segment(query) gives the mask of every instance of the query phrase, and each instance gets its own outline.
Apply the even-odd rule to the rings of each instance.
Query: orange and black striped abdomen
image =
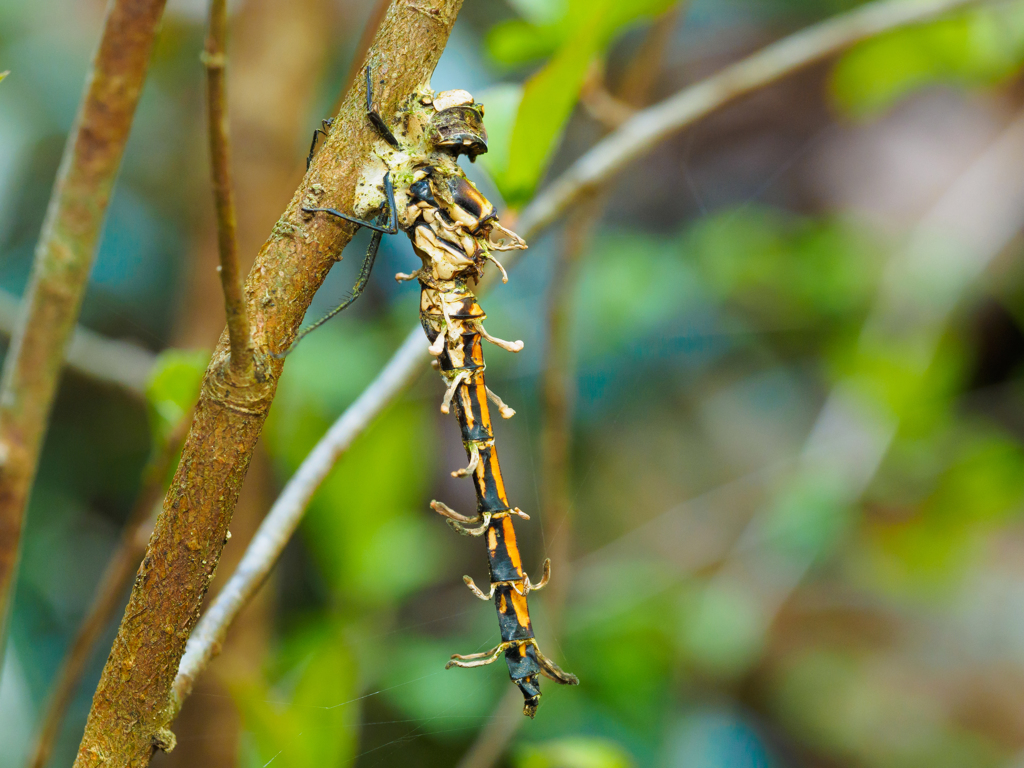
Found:
[[[436,303],[444,298],[436,290],[425,287],[421,307],[421,322],[432,344],[436,340],[439,328],[446,329],[449,319],[459,332],[454,342],[450,337],[437,361],[448,382],[465,371],[466,376],[456,389],[453,401],[467,453],[471,459],[475,451],[479,457],[472,474],[477,500],[477,513],[490,516],[484,536],[487,548],[489,569],[502,642],[515,644],[506,650],[505,655],[511,679],[521,688],[529,707],[535,708],[540,691],[537,676],[541,671],[532,641],[534,636],[527,603],[524,573],[510,507],[497,454],[485,380],[481,335],[474,325],[485,317],[469,290],[459,284],[459,289],[443,295],[460,297],[457,302],[449,302],[447,315]]]

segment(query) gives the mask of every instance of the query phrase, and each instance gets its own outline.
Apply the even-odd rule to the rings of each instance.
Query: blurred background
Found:
[[[503,666],[444,672],[446,658],[497,644],[495,615],[462,586],[462,574],[487,582],[481,542],[455,536],[427,506],[435,497],[460,510],[472,506],[471,486],[448,475],[465,462],[456,421],[437,412],[443,384],[429,371],[357,441],[322,488],[272,579],[239,620],[174,727],[178,748],[153,760],[159,768],[439,766],[541,768],[1024,767],[1024,80],[1024,3],[1003,1],[881,36],[742,99],[663,143],[544,235],[483,300],[493,334],[527,342],[519,356],[488,349],[488,382],[519,414],[496,428],[511,500],[533,517],[518,527],[527,571],[554,556],[552,587],[530,599],[541,648],[583,681],[569,690],[547,682],[536,721],[523,720]],[[105,370],[121,383],[66,370],[31,503],[0,697],[0,767],[24,766],[52,684],[134,503],[149,454],[187,413],[223,322],[205,133],[202,50],[207,8],[200,0],[170,0],[81,317],[83,326],[125,344]],[[619,6],[570,0],[467,1],[432,82],[436,89],[464,87],[485,103],[493,150],[467,171],[487,195],[511,212],[630,114],[797,29],[858,5],[852,0],[644,0]],[[229,86],[241,249],[247,267],[301,180],[311,130],[332,111],[377,4],[368,0],[238,0],[231,19]],[[24,288],[48,196],[102,22],[101,0],[0,1],[0,152],[0,283],[8,310]],[[290,357],[232,526],[217,584],[228,574],[286,479],[417,322],[417,287],[390,278],[417,265],[405,237],[387,239],[367,294]],[[94,649],[49,765],[70,765],[121,608]],[[355,279],[365,234],[332,273],[308,315],[313,320],[342,298]]]

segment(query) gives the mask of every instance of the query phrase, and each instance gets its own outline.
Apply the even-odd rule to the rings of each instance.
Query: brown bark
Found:
[[[323,203],[351,210],[358,178],[376,136],[365,117],[365,86],[358,81],[345,100],[330,136],[262,249],[247,280],[246,293],[254,343],[254,373],[252,378],[232,376],[227,365],[228,347],[225,333],[214,353],[183,454],[137,578],[126,612],[97,690],[75,766],[145,766],[156,748],[170,749],[175,739],[168,729],[179,707],[169,696],[177,666],[221,554],[230,518],[283,366],[270,353],[288,347],[313,296],[341,249],[349,242],[356,227],[301,212],[301,206]],[[378,85],[375,99],[383,115],[392,114],[403,99],[430,76],[450,33],[462,0],[394,0],[367,57]]]
[[[4,646],[7,613],[16,569],[23,520],[63,362],[65,350],[75,326],[106,211],[147,70],[156,31],[166,0],[112,0],[80,109],[63,158],[36,253],[32,275],[0,383],[0,647]]]
[[[229,103],[240,256],[254,255],[302,177],[304,153],[296,149],[295,136],[306,137],[313,126],[306,123],[331,42],[332,30],[338,28],[330,0],[293,0],[285,5],[277,0],[247,0],[231,18]],[[229,686],[233,681],[251,682],[265,651],[272,620],[272,589],[262,589],[238,617],[221,653],[197,683],[196,694],[177,722],[178,744],[172,753],[154,755],[153,768],[234,768],[238,763],[240,719]],[[194,282],[186,294],[189,306],[181,318],[176,344],[212,346],[224,323],[216,274],[218,247],[212,232],[206,231],[194,250]],[[224,549],[210,593],[217,594],[234,570],[274,498],[268,457],[258,444],[231,522],[232,537]],[[361,61],[372,38],[360,54]]]

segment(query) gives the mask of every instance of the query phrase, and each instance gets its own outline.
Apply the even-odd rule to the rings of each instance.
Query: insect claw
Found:
[[[464,477],[473,473],[476,469],[479,463],[479,449],[475,444],[471,444],[470,453],[470,461],[468,466],[462,469],[456,470],[451,472],[451,476],[457,478]]]
[[[515,415],[516,411],[504,403],[501,398],[488,388],[486,390],[489,398],[498,406],[499,412],[503,419],[510,419]]]
[[[481,336],[490,342],[510,352],[516,353],[522,350],[525,345],[520,339],[513,342],[506,341],[492,336],[484,329],[481,323],[477,323],[477,327],[480,332]]]
[[[492,583],[489,593],[485,594],[477,586],[472,578],[468,576],[463,576],[463,581],[472,592],[476,596],[481,600],[488,601],[493,597],[495,591],[495,587]]]
[[[463,523],[475,523],[480,521],[480,514],[474,517],[469,517],[461,514],[455,511],[442,502],[433,499],[430,504],[431,509],[445,517]]]
[[[536,584],[531,583],[528,576],[525,577],[524,582],[526,593],[533,591],[539,591],[547,585],[550,578],[551,566],[551,562],[550,558],[546,558],[542,565],[542,576],[540,581]]]
[[[465,516],[453,510],[442,502],[434,500],[430,505],[433,510],[448,519],[447,521],[452,528],[462,535],[481,536],[486,531],[491,517],[489,513],[479,513],[472,517]]]
[[[487,243],[491,248],[502,251],[509,250],[519,250],[528,248],[524,240],[515,233],[509,230],[496,221],[492,221],[490,229],[487,238]]]
[[[534,643],[534,650],[543,675],[560,684],[567,685],[578,685],[579,681],[578,677],[561,669],[558,665],[546,657]]]
[[[411,273],[404,273],[400,272],[396,273],[395,278],[396,282],[401,282],[413,280],[418,278],[422,272],[422,270],[417,270]]]
[[[530,520],[530,516],[518,508],[514,508],[509,511],[513,514],[515,514],[525,520]]]
[[[503,284],[508,284],[508,275],[505,269],[498,259],[488,252],[486,257],[493,262],[497,266],[500,271],[502,275],[502,280]]]
[[[444,396],[440,409],[442,413],[447,415],[450,410],[450,405],[458,386],[469,376],[469,371],[461,371],[454,378],[449,385]],[[453,474],[453,476],[460,476]]]

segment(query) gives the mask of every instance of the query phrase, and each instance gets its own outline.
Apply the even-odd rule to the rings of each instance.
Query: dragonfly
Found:
[[[470,181],[457,161],[464,155],[471,161],[488,150],[483,107],[467,90],[433,91],[427,83],[417,89],[403,102],[390,126],[374,106],[372,70],[366,67],[366,116],[378,134],[373,156],[360,181],[352,214],[329,207],[302,207],[308,215],[323,214],[369,228],[373,233],[356,283],[348,299],[297,336],[282,358],[301,338],[349,306],[366,289],[382,236],[406,232],[422,265],[413,272],[396,274],[398,281],[417,280],[420,284],[420,320],[428,341],[428,350],[446,386],[440,409],[446,415],[454,406],[469,464],[451,473],[455,477],[472,477],[477,501],[476,514],[463,514],[434,499],[430,505],[457,533],[484,539],[491,583],[486,593],[467,575],[463,580],[477,598],[495,603],[502,642],[490,650],[465,655],[453,653],[445,668],[487,666],[504,656],[510,677],[524,695],[524,715],[534,718],[541,694],[539,677],[544,676],[560,684],[577,685],[580,681],[542,653],[536,641],[528,606],[528,595],[549,583],[551,559],[543,561],[541,577],[535,584],[524,569],[513,520],[530,517],[509,503],[496,448],[490,405],[492,401],[503,419],[516,413],[485,385],[484,340],[509,352],[521,352],[524,342],[499,339],[484,329],[485,315],[473,291],[489,262],[496,264],[505,283],[509,277],[494,253],[527,248],[522,238],[500,224],[495,207]],[[315,154],[318,137],[331,131],[331,121],[314,131],[307,167]]]

